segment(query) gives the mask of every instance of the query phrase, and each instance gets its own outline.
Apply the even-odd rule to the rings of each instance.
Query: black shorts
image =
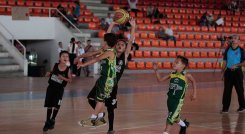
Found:
[[[109,98],[105,99],[105,105],[109,108],[117,108],[117,100],[116,96],[117,98],[117,94],[118,86],[116,85],[114,86]],[[96,86],[94,86],[90,92],[87,97],[89,99],[96,100]]]
[[[46,92],[46,95],[44,107],[53,107],[60,108],[60,106],[61,104],[64,91],[64,87],[60,87],[52,86],[49,85]]]

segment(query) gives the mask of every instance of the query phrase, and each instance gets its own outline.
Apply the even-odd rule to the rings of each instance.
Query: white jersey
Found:
[[[85,53],[84,49],[81,47],[77,49],[79,50],[77,51],[77,53],[78,51],[77,56],[79,56]],[[80,61],[84,60],[82,59],[84,58],[80,58]]]

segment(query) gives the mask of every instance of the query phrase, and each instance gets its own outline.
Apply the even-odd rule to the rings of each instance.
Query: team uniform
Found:
[[[170,76],[170,81],[169,90],[167,94],[168,96],[167,103],[168,111],[169,111],[167,119],[167,123],[172,125],[178,121],[180,114],[181,109],[183,105],[185,94],[186,91],[188,86],[187,80],[185,76],[186,72],[184,71],[180,72],[182,73],[175,72],[171,73]]]
[[[69,67],[67,67],[64,71],[60,71],[58,67],[59,63],[56,63],[54,66],[53,71],[50,75],[49,82],[48,80],[49,85],[47,89],[45,101],[44,107],[53,107],[60,108],[61,103],[64,91],[64,88],[67,84],[67,82],[58,78],[58,75],[62,75],[64,77],[68,78]]]
[[[103,102],[104,102],[106,98],[109,98],[111,93],[114,86],[117,82],[116,77],[116,58],[113,59],[115,60],[110,60],[107,58],[108,59],[103,59],[101,62],[100,68],[100,72],[101,76],[99,78],[96,82],[94,87],[91,91],[88,96],[89,99],[91,95],[92,97],[93,95],[92,99],[93,97],[96,101]],[[113,51],[115,54],[116,56],[116,53],[114,49],[108,49],[104,51]]]

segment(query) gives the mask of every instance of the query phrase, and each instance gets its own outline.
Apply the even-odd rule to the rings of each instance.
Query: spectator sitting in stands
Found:
[[[209,13],[205,12],[200,19],[200,25],[203,26],[207,26],[207,14]]]
[[[78,1],[73,2],[75,3],[74,13],[73,11],[73,13],[74,17],[78,19],[80,15],[80,2]]]
[[[221,15],[220,13],[215,21],[215,27],[219,26],[223,26],[224,24],[224,20],[221,16]]]
[[[107,30],[108,26],[106,22],[105,23],[105,18],[101,18],[100,25],[101,29],[103,30]]]
[[[234,15],[235,13],[235,12],[239,11],[238,5],[236,1],[235,0],[231,1],[232,2],[228,5],[228,9],[232,12],[233,12]]]
[[[213,26],[213,15],[212,14],[208,14],[206,17],[207,21],[207,26]]]
[[[156,35],[157,37],[162,39],[165,40],[169,40],[169,39],[174,41],[175,45],[176,43],[176,39],[173,34],[173,30],[172,30],[170,25],[169,24],[168,29],[167,27],[164,31],[162,27],[161,27],[159,32],[156,33]]]
[[[107,17],[105,20],[107,27],[113,22],[113,19],[111,13],[109,13],[108,12]]]
[[[137,8],[137,6],[136,6],[138,2],[138,0],[128,0],[128,4],[129,4],[130,11],[135,12],[135,13],[139,11]]]
[[[146,16],[152,18],[153,14],[154,7],[150,4],[147,8],[146,14],[148,15]]]

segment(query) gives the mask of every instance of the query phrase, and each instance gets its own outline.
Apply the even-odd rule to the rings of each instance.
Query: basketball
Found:
[[[129,18],[129,14],[126,10],[122,9],[118,9],[120,10],[115,11],[114,18],[113,19],[116,23],[123,24],[127,23],[130,17]]]

